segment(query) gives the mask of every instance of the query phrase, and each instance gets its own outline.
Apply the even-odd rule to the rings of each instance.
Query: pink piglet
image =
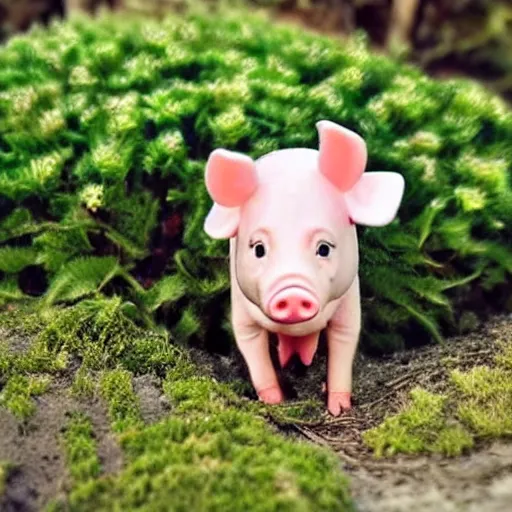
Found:
[[[230,239],[230,263],[232,322],[236,343],[247,364],[253,384],[261,400],[270,404],[279,403],[284,399],[270,358],[268,332],[277,333],[279,360],[284,367],[295,352],[306,366],[312,364],[321,330],[327,329],[328,356],[327,377],[327,409],[335,416],[351,407],[352,367],[361,329],[361,313],[358,268],[359,257],[356,224],[368,226],[386,226],[395,218],[403,196],[405,183],[401,174],[390,172],[364,172],[367,161],[366,143],[359,135],[330,121],[321,121],[316,124],[319,134],[319,150],[296,148],[274,151],[254,161],[249,156],[221,149],[214,150],[208,159],[205,175],[206,187],[214,203],[205,221],[205,232],[214,239]]]

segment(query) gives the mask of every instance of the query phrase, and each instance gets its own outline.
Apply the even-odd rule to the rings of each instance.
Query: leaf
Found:
[[[419,310],[406,303],[402,303],[398,301],[396,302],[406,309],[419,323],[425,327],[427,331],[431,333],[434,339],[439,343],[443,343],[444,339],[440,333],[435,321],[430,318]]]
[[[6,246],[4,247],[0,247],[0,271],[13,274],[22,270],[29,265],[33,265],[38,263],[38,251],[31,247],[12,247]]]
[[[438,199],[433,201],[432,201],[420,218],[420,230],[418,243],[417,247],[421,249],[426,241],[430,235],[432,230],[433,223],[438,214],[447,206],[448,200],[446,199]]]
[[[17,279],[13,277],[8,278],[4,279],[0,282],[0,301],[18,300],[30,297],[23,293],[19,287]]]
[[[170,302],[175,302],[186,294],[187,290],[186,284],[182,277],[176,274],[175,275],[167,276],[162,279],[149,290],[147,291],[143,300],[145,305],[150,311],[154,311],[159,308],[162,304]]]
[[[99,291],[114,277],[118,274],[120,268],[116,258],[109,256],[107,257],[97,257],[79,258],[70,262],[62,268],[54,278],[46,295],[46,304],[49,305],[59,302],[70,301],[92,294]]]

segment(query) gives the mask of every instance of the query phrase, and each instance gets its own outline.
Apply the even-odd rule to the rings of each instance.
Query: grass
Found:
[[[390,456],[400,453],[412,454],[425,453],[439,453],[449,456],[458,455],[475,446],[477,442],[490,438],[512,437],[512,341],[502,342],[500,352],[496,354],[494,366],[477,366],[468,371],[453,369],[449,372],[449,389],[443,396],[420,388],[410,391],[410,401],[399,413],[386,418],[383,423],[363,434],[364,441],[374,452],[377,457]]]

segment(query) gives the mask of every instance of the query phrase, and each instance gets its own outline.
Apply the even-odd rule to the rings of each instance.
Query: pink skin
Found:
[[[366,145],[357,134],[328,121],[317,123],[320,137],[320,151],[299,148],[272,152],[255,162],[246,156],[224,150],[214,150],[208,162],[206,172],[206,187],[215,204],[205,222],[205,230],[213,238],[230,238],[230,261],[232,321],[236,342],[248,366],[252,382],[261,400],[270,404],[280,403],[283,398],[269,354],[268,332],[278,333],[279,359],[283,367],[296,352],[306,366],[312,363],[321,330],[327,329],[328,355],[327,382],[327,408],[335,416],[351,407],[352,366],[361,328],[361,318],[358,273],[358,246],[355,225],[383,226],[391,222],[396,215],[404,190],[404,179],[396,173],[363,173],[366,163]]]

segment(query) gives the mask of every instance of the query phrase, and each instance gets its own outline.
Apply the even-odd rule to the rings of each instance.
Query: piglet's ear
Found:
[[[404,179],[401,174],[390,172],[372,172],[370,173],[364,173],[360,179],[356,184],[345,196],[349,215],[354,223],[364,225],[378,227],[384,226],[392,222],[396,215],[403,196],[405,185]]]
[[[316,124],[319,135],[319,168],[321,173],[335,186],[341,191],[345,192],[349,190],[354,186],[361,176],[365,169],[367,161],[367,151],[365,142],[358,134],[334,123],[329,121],[321,121]]]
[[[257,187],[257,176],[254,161],[249,157],[245,155],[221,149],[216,149],[211,153],[206,166],[205,177],[206,187],[211,198],[220,205],[226,207],[238,207],[248,200],[255,191]]]
[[[204,227],[205,232],[213,239],[226,239],[235,236],[237,232],[240,218],[240,208],[226,208],[215,203],[214,204],[205,220]]]

